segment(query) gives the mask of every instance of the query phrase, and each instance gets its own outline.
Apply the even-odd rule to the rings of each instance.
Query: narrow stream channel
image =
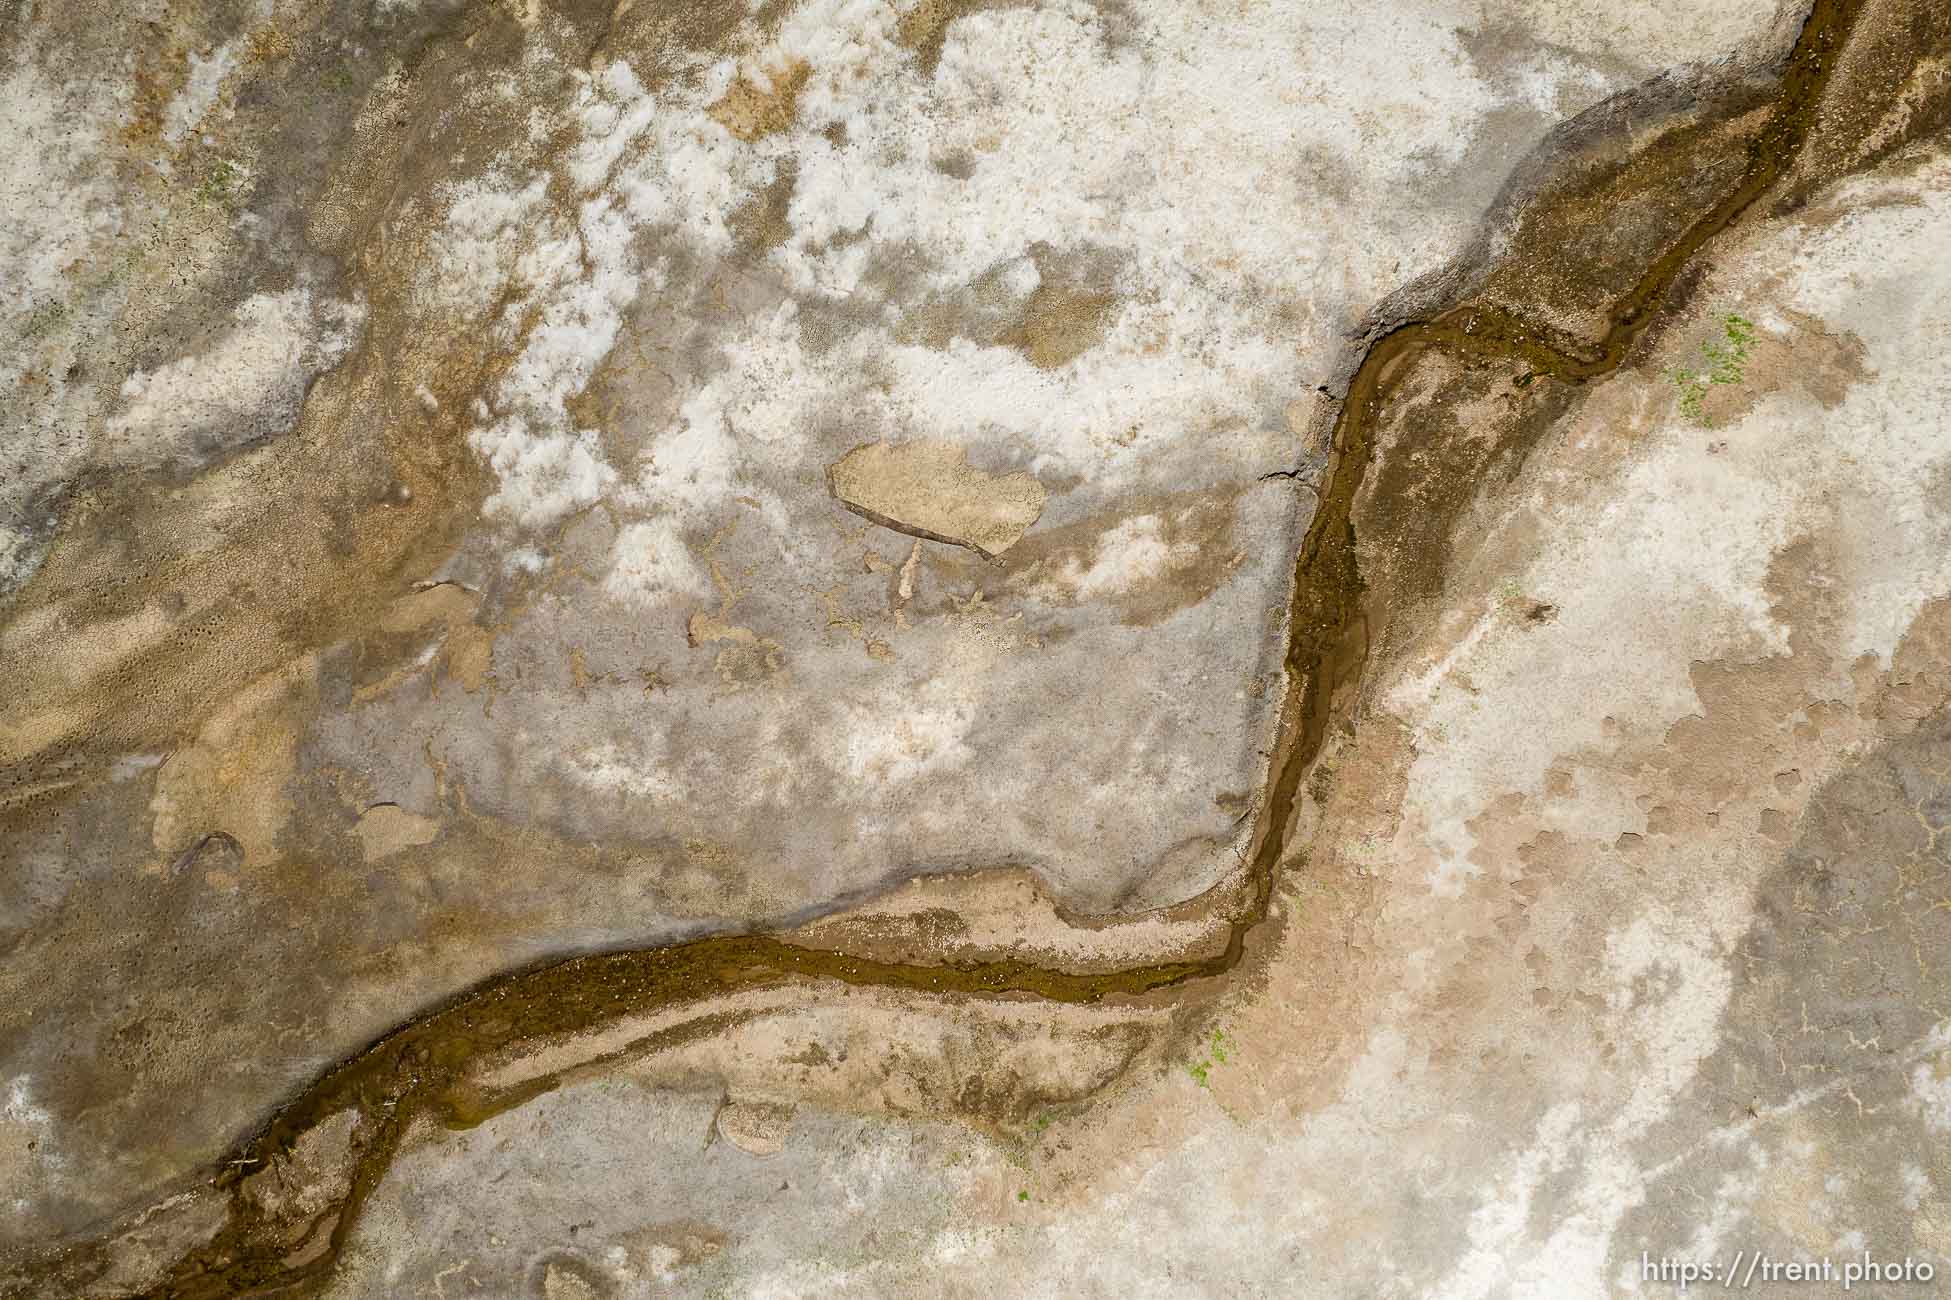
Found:
[[[1369,640],[1353,521],[1356,497],[1373,458],[1377,422],[1412,355],[1423,349],[1521,364],[1541,379],[1580,384],[1615,371],[1659,311],[1682,268],[1786,173],[1808,137],[1816,106],[1865,0],[1815,0],[1777,87],[1769,121],[1752,142],[1742,177],[1714,208],[1683,232],[1612,307],[1607,334],[1587,355],[1552,347],[1541,329],[1503,311],[1470,304],[1390,331],[1369,346],[1339,412],[1318,507],[1296,557],[1285,659],[1287,693],[1281,740],[1274,751],[1247,867],[1251,890],[1221,952],[1202,960],[1163,962],[1083,975],[1018,959],[938,965],[892,963],[803,947],[765,934],[717,936],[675,946],[580,957],[496,977],[391,1034],[318,1080],[212,1170],[211,1183],[229,1194],[229,1219],[213,1240],[179,1260],[153,1297],[190,1300],[314,1291],[328,1278],[368,1196],[383,1178],[412,1120],[423,1116],[454,1127],[479,1122],[553,1085],[548,1078],[482,1104],[458,1086],[471,1060],[521,1043],[595,1028],[667,1007],[700,1003],[699,1017],[669,1036],[712,1032],[728,1021],[703,1005],[724,994],[817,980],[926,994],[1023,995],[1073,1005],[1226,976],[1244,957],[1248,936],[1265,921],[1289,843],[1298,791],[1332,723],[1336,688],[1361,674]],[[364,1118],[349,1192],[315,1221],[314,1235],[329,1228],[329,1245],[293,1254],[271,1234],[239,1184],[316,1124],[350,1107]],[[77,1246],[48,1264],[97,1273],[107,1262],[105,1242]]]

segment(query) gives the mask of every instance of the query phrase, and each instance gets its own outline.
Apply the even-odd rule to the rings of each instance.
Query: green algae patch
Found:
[[[1745,377],[1745,366],[1752,353],[1755,340],[1755,326],[1752,322],[1734,313],[1727,313],[1722,320],[1723,338],[1710,338],[1700,346],[1701,365],[1697,367],[1680,367],[1669,372],[1669,378],[1679,390],[1681,410],[1687,417],[1703,427],[1712,427],[1712,421],[1704,409],[1704,402],[1712,386],[1740,384]]]

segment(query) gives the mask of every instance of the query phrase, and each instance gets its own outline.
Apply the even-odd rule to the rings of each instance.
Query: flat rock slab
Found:
[[[925,440],[902,443],[870,443],[855,448],[827,470],[833,495],[849,509],[878,524],[917,537],[968,547],[989,559],[1011,548],[1041,515],[1048,495],[1039,480],[1027,471],[993,476],[970,465],[965,450],[951,443]]]

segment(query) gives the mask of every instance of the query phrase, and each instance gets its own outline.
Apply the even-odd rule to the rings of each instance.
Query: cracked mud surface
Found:
[[[1093,6],[675,8],[639,4],[18,10],[6,86],[32,144],[5,180],[19,240],[1,656],[4,1286],[23,1295],[448,1294],[1595,1294],[1647,1290],[1638,1254],[1943,1254],[1946,1019],[1934,940],[1944,899],[1947,324],[1932,287],[1947,239],[1945,19],[1890,0],[1725,18],[1683,6],[1414,9],[1402,20],[1267,11],[1245,27]]]

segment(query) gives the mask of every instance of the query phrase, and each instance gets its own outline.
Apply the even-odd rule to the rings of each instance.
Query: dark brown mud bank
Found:
[[[1591,301],[1609,302],[1602,337],[1581,337],[1542,316],[1531,319],[1494,267],[1473,298],[1438,314],[1387,329],[1371,340],[1335,414],[1318,507],[1296,558],[1289,617],[1283,735],[1270,760],[1242,907],[1232,919],[1225,948],[1211,956],[1086,974],[1024,960],[944,964],[891,962],[798,946],[786,938],[761,934],[712,937],[672,947],[585,956],[499,976],[390,1034],[318,1080],[206,1174],[205,1182],[225,1199],[223,1224],[146,1295],[177,1298],[309,1293],[325,1283],[361,1211],[416,1119],[466,1126],[525,1100],[553,1084],[551,1078],[487,1097],[463,1083],[471,1062],[528,1042],[600,1027],[658,1009],[696,1004],[697,1017],[668,1036],[712,1031],[727,1021],[710,1004],[727,994],[815,980],[959,998],[1013,995],[1072,1004],[1157,993],[1232,973],[1260,944],[1281,866],[1293,856],[1293,815],[1307,774],[1331,727],[1349,724],[1351,685],[1399,612],[1440,586],[1442,533],[1474,496],[1485,463],[1463,464],[1435,495],[1436,507],[1393,505],[1404,469],[1375,456],[1382,417],[1421,355],[1438,354],[1473,368],[1504,371],[1547,415],[1571,387],[1608,374],[1623,364],[1685,283],[1689,264],[1710,241],[1767,197],[1794,203],[1836,172],[1804,158],[1829,91],[1871,0],[1816,0],[1773,87],[1728,94],[1716,111],[1565,187],[1587,203],[1595,192],[1683,185],[1715,165],[1733,180],[1690,204],[1678,229],[1650,233],[1628,273],[1559,271],[1590,286]],[[333,1180],[326,1206],[297,1214],[251,1185],[254,1174],[289,1167],[302,1138],[348,1110],[356,1117],[348,1176]],[[70,1295],[110,1275],[114,1237],[62,1248],[0,1282],[10,1296]],[[1885,47],[1868,91],[1901,86],[1908,64],[1930,47],[1907,49]],[[1414,554],[1383,566],[1405,570],[1380,583],[1368,556]],[[1889,24],[1860,24],[1879,39],[1901,16]]]

